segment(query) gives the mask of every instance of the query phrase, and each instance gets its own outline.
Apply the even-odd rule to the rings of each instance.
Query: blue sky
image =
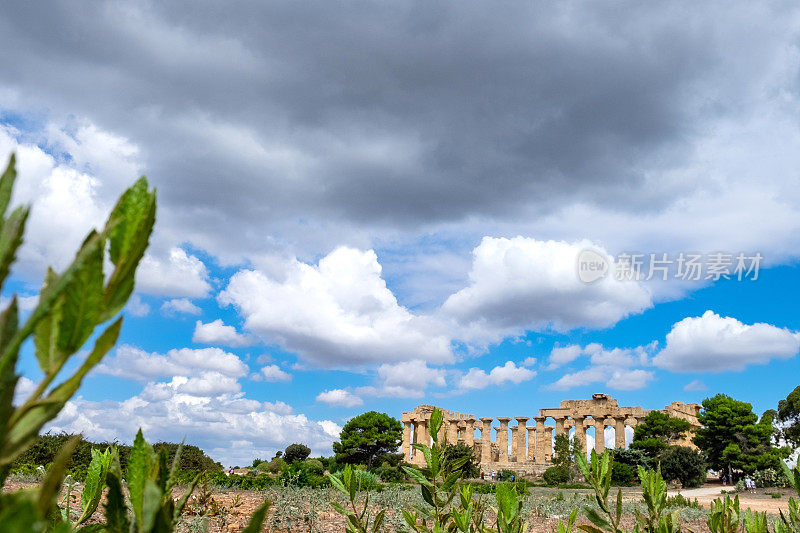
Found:
[[[0,82],[0,154],[17,153],[20,176],[14,201],[34,204],[25,243],[3,299],[17,292],[29,310],[46,265],[63,268],[89,228],[100,225],[121,191],[143,172],[159,192],[158,221],[117,346],[50,429],[82,432],[90,438],[129,441],[141,425],[150,440],[187,438],[224,462],[245,463],[299,441],[326,455],[346,419],[371,408],[398,416],[424,402],[480,416],[531,416],[538,409],[605,391],[626,404],[658,409],[673,400],[696,402],[719,391],[752,403],[760,414],[798,386],[800,245],[798,8],[790,3],[608,7],[510,4],[489,14],[477,4],[411,3],[406,5],[368,4],[358,11],[277,1],[263,6],[236,4],[222,11],[213,3],[146,5],[130,2],[98,2],[79,12],[66,6],[19,5],[0,21],[0,56],[8,74]],[[578,279],[578,256],[587,249],[611,266],[622,254],[700,254],[704,260],[717,253],[763,257],[756,280],[719,279],[617,280],[613,268],[593,283]],[[39,378],[29,345],[21,362],[23,394]]]

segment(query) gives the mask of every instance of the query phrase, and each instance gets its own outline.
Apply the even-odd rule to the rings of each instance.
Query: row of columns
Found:
[[[509,427],[510,417],[498,417],[499,427],[495,428],[497,433],[498,463],[508,463],[512,456],[517,462],[528,461],[543,463],[552,459],[553,453],[552,445],[554,429],[556,435],[568,433],[570,427],[575,427],[575,436],[582,449],[586,448],[586,417],[581,416],[563,417],[554,417],[555,426],[545,426],[546,417],[534,417],[535,426],[526,426],[530,417],[515,417],[518,425]],[[445,420],[439,433],[440,442],[456,443],[460,440],[470,447],[476,443],[474,436],[476,422],[475,418],[459,419]],[[595,429],[595,450],[601,454],[605,449],[604,431],[607,425],[612,425],[615,429],[615,448],[625,448],[625,429],[627,417],[592,418],[592,424]],[[418,443],[430,444],[431,440],[427,420],[403,420],[403,453],[406,458],[411,457],[414,453],[411,447],[413,428],[413,442]],[[478,441],[481,445],[480,461],[484,464],[495,462],[492,457],[491,424],[494,419],[490,417],[481,417],[479,428],[481,435]],[[606,424],[608,419],[613,419],[613,424]],[[509,457],[509,445],[511,445],[511,454]],[[633,419],[634,427],[638,420]]]

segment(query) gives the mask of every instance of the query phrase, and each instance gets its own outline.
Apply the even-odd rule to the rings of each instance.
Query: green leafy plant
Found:
[[[385,509],[380,510],[373,519],[369,512],[369,495],[368,491],[360,510],[356,502],[360,488],[358,471],[353,469],[351,465],[347,465],[339,475],[328,475],[332,485],[340,492],[346,495],[349,501],[350,510],[335,502],[330,502],[332,507],[347,520],[346,531],[350,533],[376,533],[381,530],[385,517]]]
[[[800,503],[793,497],[789,499],[787,512],[780,511],[779,519],[774,522],[774,529],[775,533],[800,533]],[[785,463],[781,463],[782,468],[787,479],[790,485],[797,493],[798,498],[800,498],[800,467],[795,467],[792,471]]]
[[[461,490],[458,481],[462,474],[461,468],[467,459],[464,457],[456,458],[450,461],[444,461],[444,446],[440,444],[438,435],[443,423],[443,416],[440,410],[434,408],[429,421],[429,428],[432,441],[432,446],[415,442],[413,446],[422,453],[425,459],[426,465],[420,468],[403,466],[404,471],[415,481],[419,483],[422,496],[428,506],[416,506],[415,510],[403,509],[404,518],[408,526],[419,533],[431,531],[444,531],[451,519],[451,504]],[[427,526],[430,521],[431,527]]]
[[[608,449],[600,456],[593,449],[589,461],[583,453],[576,453],[576,462],[582,474],[595,493],[595,499],[603,514],[598,513],[594,508],[584,506],[584,512],[593,525],[582,524],[577,527],[589,533],[611,532],[616,533],[621,532],[620,524],[622,519],[622,490],[618,490],[616,502],[612,505],[609,495],[612,477],[612,452]]]
[[[5,493],[3,489],[14,461],[35,442],[43,426],[55,418],[78,389],[84,377],[116,343],[122,323],[121,316],[97,336],[92,349],[73,374],[54,386],[64,367],[92,336],[98,326],[115,318],[133,292],[135,271],[146,250],[155,220],[156,195],[143,176],[120,197],[102,231],[91,230],[72,263],[60,274],[48,268],[36,307],[20,326],[16,295],[0,316],[0,523],[5,533],[53,532],[57,533],[106,531],[112,533],[163,533],[172,532],[197,480],[176,503],[171,496],[177,479],[175,473],[180,454],[177,449],[171,468],[167,468],[167,449],[157,454],[138,432],[126,470],[130,507],[125,504],[122,470],[116,448],[92,452],[92,459],[87,468],[79,515],[73,524],[71,512],[72,481],[61,510],[57,502],[69,461],[80,439],[73,436],[62,445],[37,489]],[[15,160],[14,155],[0,178],[0,289],[4,283],[22,240],[29,207],[21,206],[6,215],[16,177]],[[21,345],[31,338],[43,378],[31,395],[18,406],[13,405],[18,377],[16,370]],[[269,509],[266,501],[254,514],[245,532],[259,532]],[[108,491],[104,507],[105,523],[86,524],[97,508],[107,485]],[[103,272],[107,258],[113,268],[109,275]]]
[[[667,486],[659,469],[647,471],[639,465],[638,472],[643,494],[643,498],[648,511],[647,517],[635,509],[635,523],[634,532],[659,533],[677,533],[679,529],[679,511],[677,510],[670,514],[663,514],[668,505],[667,496]]]
[[[712,502],[711,509],[706,523],[711,533],[737,533],[740,527],[741,517],[739,499],[737,494],[732,501],[729,495],[725,494],[724,498],[718,498]]]

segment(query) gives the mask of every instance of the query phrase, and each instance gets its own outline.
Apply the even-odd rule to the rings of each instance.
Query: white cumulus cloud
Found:
[[[342,247],[335,250],[313,265],[293,260],[286,265],[282,276],[269,275],[258,270],[244,270],[235,274],[219,297],[220,303],[234,305],[244,317],[247,329],[260,335],[265,341],[275,342],[311,361],[324,366],[406,360],[412,355],[436,362],[452,361],[449,338],[441,332],[440,326],[430,318],[414,314],[399,304],[381,276],[382,269],[374,252]]]
[[[137,290],[150,294],[165,296],[199,298],[207,296],[211,289],[208,279],[209,275],[205,264],[195,256],[187,253],[183,248],[173,247],[169,251],[166,257],[158,257],[149,253],[145,255],[137,271],[136,278]]]
[[[276,365],[272,364],[273,365],[268,365],[261,368],[259,377],[265,381],[270,382],[276,382],[291,381],[292,376],[286,372],[282,370]]]
[[[204,323],[199,320],[196,323],[192,341],[204,344],[216,344],[233,347],[249,346],[256,342],[251,337],[238,333],[233,326],[225,325],[220,318],[209,323]]]
[[[202,312],[200,308],[187,298],[180,298],[178,299],[172,299],[164,302],[161,307],[162,312],[169,315],[179,313],[198,315]]]
[[[481,369],[477,368],[472,368],[464,375],[460,379],[459,384],[459,388],[464,389],[482,389],[491,385],[498,386],[508,383],[518,384],[531,379],[536,376],[536,372],[522,366],[517,366],[513,361],[508,361],[502,366],[496,366],[488,373]]]
[[[688,317],[674,324],[671,331],[666,335],[666,347],[654,357],[653,362],[655,366],[675,372],[708,372],[739,371],[750,365],[767,363],[774,358],[784,360],[794,357],[800,349],[800,333],[764,323],[745,324],[735,318],[721,316],[708,309],[701,317]]]
[[[116,349],[114,356],[105,358],[101,364],[96,368],[96,372],[142,381],[146,381],[153,378],[178,376],[191,377],[201,376],[205,371],[214,372],[233,378],[238,378],[247,375],[248,367],[234,354],[226,352],[218,348],[191,349],[187,348],[169,350],[166,354],[150,353],[136,347],[128,345],[122,345]]]
[[[473,262],[469,277],[469,286],[448,297],[441,310],[464,325],[476,328],[494,329],[505,334],[531,329],[553,328],[562,331],[578,327],[608,327],[625,317],[652,307],[651,293],[638,282],[618,281],[609,276],[592,283],[584,283],[577,277],[577,257],[582,250],[591,247],[611,259],[605,251],[588,241],[569,243],[561,241],[541,241],[520,236],[513,238],[484,237],[479,246],[473,250]]]
[[[318,394],[316,398],[316,401],[339,407],[354,407],[363,405],[363,400],[358,396],[344,389],[334,389],[324,391]]]

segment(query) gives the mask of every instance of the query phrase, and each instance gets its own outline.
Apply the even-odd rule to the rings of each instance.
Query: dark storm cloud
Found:
[[[259,228],[249,241],[301,221],[324,221],[359,228],[416,228],[478,216],[501,220],[534,215],[574,200],[623,209],[644,209],[672,198],[643,180],[682,165],[705,118],[733,113],[747,97],[747,80],[758,76],[773,47],[787,44],[768,35],[773,23],[783,18],[782,7],[720,4],[412,2],[191,2],[20,2],[0,15],[0,59],[3,65],[2,86],[16,90],[34,106],[43,102],[55,114],[79,114],[141,146],[148,174],[157,182],[174,219],[186,225],[186,232],[236,241],[230,228]]]

